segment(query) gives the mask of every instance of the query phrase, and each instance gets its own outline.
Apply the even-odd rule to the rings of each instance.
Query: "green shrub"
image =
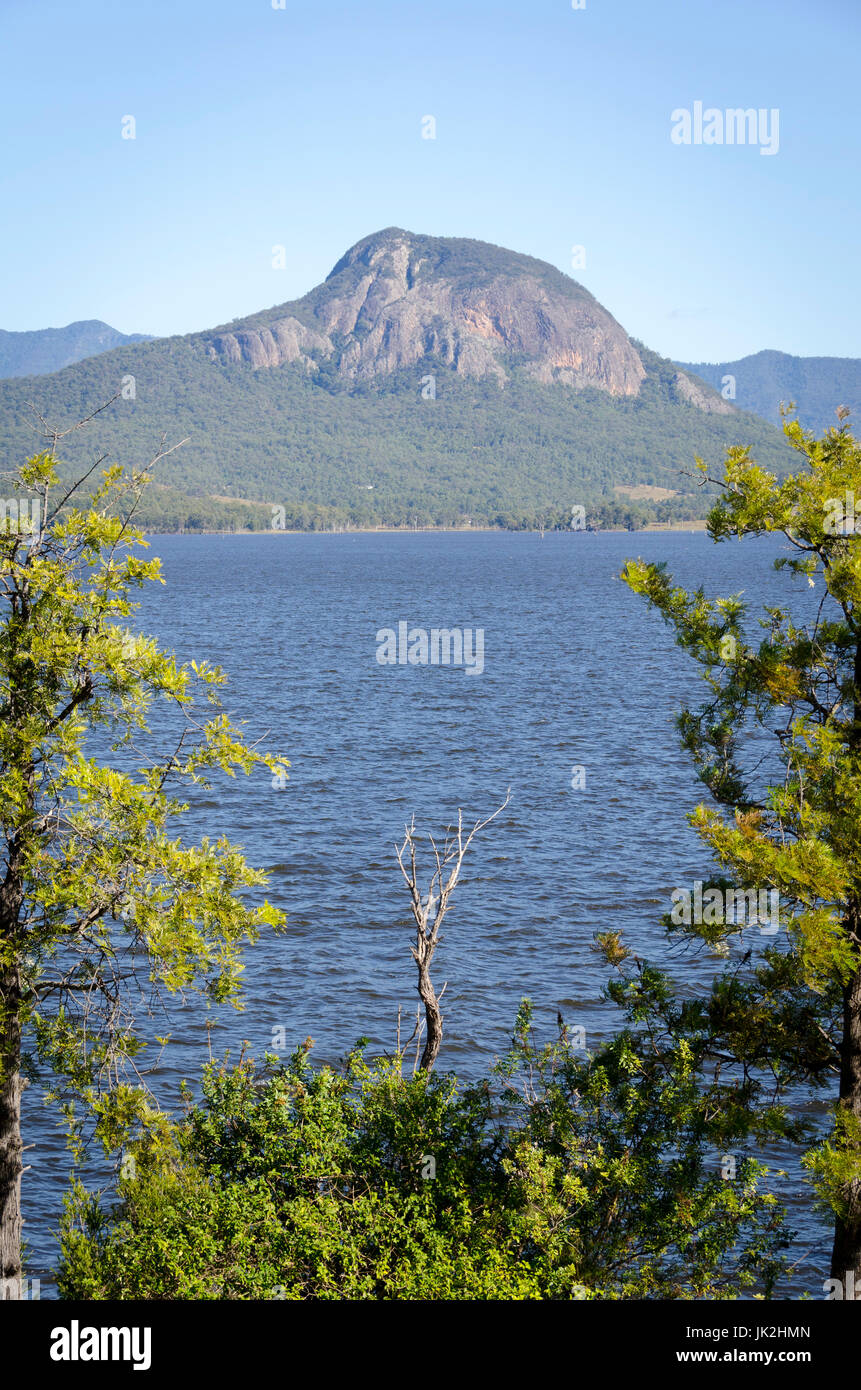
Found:
[[[210,1065],[203,1078],[201,1099],[156,1140],[142,1136],[126,1161],[113,1208],[75,1183],[62,1228],[61,1296],[88,1299],[538,1299],[735,1296],[743,1288],[771,1292],[787,1236],[775,1197],[757,1191],[763,1165],[741,1155],[734,1181],[721,1178],[715,1148],[715,1092],[697,1083],[695,1038],[625,1031],[592,1059],[578,1054],[563,1027],[557,1040],[539,1049],[531,1034],[529,1004],[523,1003],[510,1052],[487,1079],[469,1086],[444,1073],[403,1074],[397,1060],[367,1061],[360,1044],[339,1069],[313,1066],[304,1047],[286,1063]]]

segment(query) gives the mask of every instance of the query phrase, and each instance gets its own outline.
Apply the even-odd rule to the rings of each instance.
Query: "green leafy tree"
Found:
[[[50,447],[18,470],[13,486],[35,499],[36,511],[17,505],[0,536],[0,836],[0,1272],[4,1297],[21,1298],[21,1123],[22,1047],[34,1038],[33,1062],[49,1063],[58,1077],[54,1092],[80,1141],[74,1098],[80,1097],[106,1150],[115,1148],[132,1128],[156,1119],[146,1088],[136,1018],[159,994],[198,991],[213,1001],[237,1001],[241,944],[255,939],[262,925],[280,926],[282,916],[267,903],[250,907],[242,894],[266,881],[225,838],[188,847],[172,832],[172,824],[186,807],[177,792],[183,783],[206,785],[208,776],[282,767],[284,762],[248,746],[219,703],[224,674],[206,663],[183,666],[129,626],[135,590],[160,578],[158,560],[145,560],[133,517],[148,475],[109,467],[90,491],[100,460],[75,482],[61,483],[56,465],[57,433]],[[168,747],[147,721],[155,701],[169,706],[179,731]]]
[[[598,935],[598,945],[617,972],[606,992],[626,1015],[626,1026],[590,1058],[577,1051],[576,1039],[560,1018],[560,1038],[539,1048],[532,1035],[530,1004],[521,1005],[509,1054],[498,1066],[499,1074],[523,1085],[523,1104],[516,1107],[502,1166],[523,1184],[522,1222],[541,1210],[545,1224],[540,1236],[546,1296],[571,1296],[572,1282],[599,1298],[737,1298],[741,1292],[769,1298],[786,1265],[782,1252],[789,1242],[780,1201],[760,1186],[770,1170],[749,1151],[750,1128],[733,1083],[722,1077],[721,1063],[712,1056],[709,1022],[697,1000],[677,1001],[673,983],[664,973],[628,955],[615,932]],[[784,1131],[788,1121],[781,1107],[765,1104],[758,1118],[760,1135]]]
[[[773,534],[784,536],[788,550],[774,565],[808,594],[809,618],[792,617],[791,602],[764,608],[761,640],[753,641],[742,597],[708,599],[702,588],[690,593],[674,584],[663,565],[630,562],[623,576],[635,593],[645,596],[673,628],[678,643],[701,664],[709,695],[700,709],[681,711],[680,733],[712,800],[694,811],[690,820],[736,888],[779,893],[780,935],[742,930],[733,911],[675,928],[727,953],[747,951],[714,985],[708,1011],[712,1041],[745,1082],[766,1074],[780,1090],[801,1084],[833,1090],[834,1132],[803,1158],[835,1224],[831,1275],[861,1271],[861,544],[855,532],[854,499],[861,496],[861,451],[840,410],[840,425],[817,439],[794,422],[784,424],[786,436],[799,456],[799,469],[782,481],[756,464],[745,447],[730,449],[722,477],[708,480],[723,489],[709,516],[708,533],[714,541]],[[751,1124],[757,1098],[750,1092]]]

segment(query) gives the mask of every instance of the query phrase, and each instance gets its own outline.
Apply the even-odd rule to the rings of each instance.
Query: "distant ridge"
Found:
[[[726,376],[734,377],[735,405],[775,424],[781,424],[780,404],[794,401],[801,424],[819,434],[837,423],[835,413],[838,406],[848,406],[857,427],[861,413],[861,359],[841,357],[798,357],[774,350],[764,350],[733,362],[676,364],[720,391]]]
[[[0,378],[49,374],[82,360],[125,344],[149,340],[150,335],[137,334],[125,335],[99,320],[75,321],[65,327],[16,332],[0,330]]]

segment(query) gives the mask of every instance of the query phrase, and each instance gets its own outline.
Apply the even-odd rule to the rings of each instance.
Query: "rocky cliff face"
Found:
[[[618,322],[580,285],[545,263],[482,243],[417,236],[394,228],[361,241],[338,263],[324,284],[303,299],[207,336],[210,356],[226,362],[246,361],[259,369],[302,360],[314,371],[316,355],[333,360],[340,375],[357,379],[368,379],[410,367],[433,355],[461,376],[506,380],[515,362],[540,381],[601,389],[615,396],[636,396],[646,373],[637,351]]]
[[[309,362],[308,352],[317,349],[328,355],[333,349],[331,341],[323,335],[307,328],[295,318],[288,316],[274,321],[271,326],[245,330],[238,328],[232,332],[220,333],[212,338],[209,347],[210,356],[228,363],[248,362],[255,368],[272,367],[302,359]]]
[[[734,407],[717,392],[683,371],[678,371],[673,380],[673,389],[677,397],[707,413],[722,414],[734,414]]]
[[[503,386],[516,367],[542,382],[576,388],[593,387],[619,398],[637,396],[647,373],[640,352],[614,317],[580,284],[545,262],[486,243],[466,239],[425,237],[392,227],[360,241],[346,253],[323,283],[304,297],[201,336],[212,360],[264,369],[297,362],[313,373],[326,361],[344,378],[367,381],[435,359],[463,378],[494,378]],[[672,398],[707,413],[732,414],[734,407],[702,382],[677,369],[671,383]]]

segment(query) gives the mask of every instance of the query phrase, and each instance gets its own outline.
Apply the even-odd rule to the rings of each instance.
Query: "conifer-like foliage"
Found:
[[[185,845],[174,826],[183,811],[182,784],[207,784],[208,777],[282,766],[284,762],[249,745],[220,704],[223,673],[205,663],[184,666],[130,626],[136,590],[160,579],[158,560],[147,560],[133,516],[148,474],[108,467],[94,493],[88,477],[61,484],[54,436],[52,447],[32,458],[12,480],[21,503],[0,534],[0,1124],[0,1272],[5,1297],[20,1298],[21,1075],[23,1050],[33,1043],[28,1065],[50,1064],[57,1076],[56,1094],[80,1138],[73,1102],[77,1095],[106,1149],[117,1147],[126,1131],[151,1117],[137,1022],[163,994],[199,991],[213,1001],[237,1000],[241,945],[282,919],[265,901],[252,906],[245,894],[266,881],[226,839]],[[154,734],[149,717],[159,702],[173,712]],[[165,744],[167,724],[180,730]],[[25,495],[38,505],[24,508]]]
[[[803,1084],[833,1092],[834,1132],[803,1158],[836,1223],[831,1275],[861,1270],[861,542],[855,530],[854,499],[861,494],[861,451],[841,410],[839,424],[820,439],[787,421],[784,433],[800,457],[800,468],[782,481],[756,464],[747,449],[730,449],[723,476],[712,480],[723,489],[707,523],[713,541],[773,534],[784,536],[787,550],[774,563],[787,577],[787,603],[765,608],[755,641],[741,595],[715,599],[677,587],[661,565],[630,562],[623,575],[633,591],[647,598],[674,629],[678,643],[702,665],[709,695],[700,710],[684,709],[678,720],[682,738],[711,797],[690,818],[732,885],[780,893],[780,934],[763,936],[756,925],[740,932],[732,914],[682,926],[681,930],[741,959],[715,982],[709,1010],[715,1042],[746,1085],[753,1076],[769,1076],[781,1091]]]

